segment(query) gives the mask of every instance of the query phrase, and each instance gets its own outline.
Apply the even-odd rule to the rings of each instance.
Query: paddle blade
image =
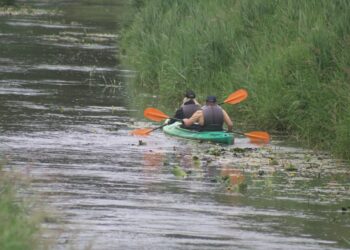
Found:
[[[240,89],[231,94],[225,99],[224,103],[233,104],[239,103],[240,102],[244,100],[248,97],[248,92],[244,89]]]
[[[148,136],[153,130],[154,129],[143,128],[141,129],[136,129],[130,132],[131,135],[140,136]]]
[[[245,133],[243,134],[248,137],[252,142],[261,143],[269,143],[270,139],[270,135],[266,132],[262,131],[251,131],[253,132]]]
[[[160,122],[164,120],[169,118],[170,117],[159,110],[154,108],[146,108],[144,111],[144,116],[149,119],[153,121]]]

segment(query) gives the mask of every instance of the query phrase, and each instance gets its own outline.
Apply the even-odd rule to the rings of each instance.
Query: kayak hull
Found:
[[[217,143],[221,143],[230,145],[234,143],[234,138],[233,134],[225,132],[226,131],[198,131],[181,128],[181,123],[179,122],[175,122],[175,123],[168,125],[164,126],[163,129],[164,133],[174,136],[188,139],[204,141],[209,141]]]

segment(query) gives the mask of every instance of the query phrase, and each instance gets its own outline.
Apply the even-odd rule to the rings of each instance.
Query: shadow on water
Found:
[[[134,96],[129,96],[126,87],[127,79],[133,76],[133,72],[122,68],[117,57],[119,32],[129,7],[126,1],[102,1],[92,0],[47,2],[49,1],[29,1],[35,9],[59,11],[55,14],[25,15],[0,16],[0,145],[1,153],[11,157],[10,166],[17,170],[28,172],[33,178],[33,192],[38,193],[59,218],[60,223],[46,223],[46,227],[51,230],[63,231],[55,244],[55,249],[65,249],[71,246],[80,249],[91,246],[92,249],[236,249],[340,249],[349,247],[350,236],[349,232],[350,220],[349,168],[329,157],[293,148],[281,147],[274,143],[265,147],[256,147],[243,138],[236,139],[236,146],[225,147],[182,140],[165,136],[158,130],[146,138],[138,138],[128,135],[131,129],[154,126],[145,122],[134,122],[133,116],[135,111],[128,108],[129,100]]]

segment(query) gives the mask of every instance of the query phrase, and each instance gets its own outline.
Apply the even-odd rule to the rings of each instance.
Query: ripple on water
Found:
[[[78,24],[73,24],[65,25],[61,23],[51,23],[47,21],[42,21],[29,19],[27,20],[18,20],[10,21],[6,22],[7,25],[21,27],[38,27],[50,29],[71,29],[82,28],[82,26]],[[89,27],[84,27],[85,29],[89,29]]]
[[[0,86],[0,95],[6,95],[31,96],[49,95],[52,94],[47,92],[41,90],[37,90],[26,88],[27,89],[19,88],[5,88]]]

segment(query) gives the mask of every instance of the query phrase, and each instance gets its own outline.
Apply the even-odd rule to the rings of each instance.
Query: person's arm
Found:
[[[183,124],[186,126],[184,127],[188,127],[194,124],[194,123],[199,122],[200,124],[200,119],[202,116],[202,110],[199,110],[195,112],[190,118],[184,119],[183,120]]]
[[[231,132],[233,128],[233,125],[232,121],[228,115],[225,110],[223,110],[224,120],[224,122],[227,126],[227,130]]]
[[[174,117],[178,119],[183,119],[184,117],[183,108],[181,107],[178,109],[177,109]]]
[[[174,118],[170,118],[167,124],[169,124],[169,125],[174,123],[178,120],[177,119],[183,119],[184,117],[184,115],[182,107],[181,107],[177,109],[175,113]],[[176,119],[174,119],[175,117]]]

